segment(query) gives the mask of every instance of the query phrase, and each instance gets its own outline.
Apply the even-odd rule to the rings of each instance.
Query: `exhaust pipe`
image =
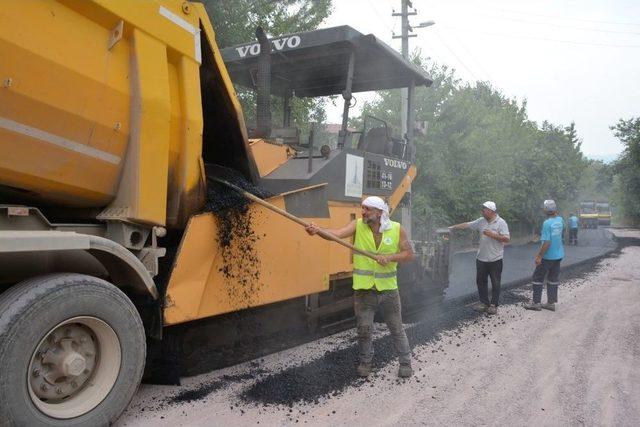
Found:
[[[271,104],[270,95],[271,91],[270,87],[271,79],[271,45],[263,29],[259,25],[255,33],[260,45],[260,53],[258,58],[257,71],[257,94],[256,117],[256,137],[267,138],[271,135],[271,112],[270,108]]]

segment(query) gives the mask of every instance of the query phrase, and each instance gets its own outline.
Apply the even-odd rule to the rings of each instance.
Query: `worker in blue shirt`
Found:
[[[542,244],[536,256],[535,261],[536,267],[532,276],[533,301],[524,305],[524,309],[539,311],[543,308],[554,312],[558,296],[558,289],[560,269],[560,264],[564,256],[564,250],[562,242],[564,223],[562,217],[558,215],[556,204],[554,200],[545,200],[543,206],[544,211],[547,217],[543,224],[540,241],[541,239]],[[544,285],[545,275],[547,279],[547,304],[541,304],[542,292]]]
[[[570,213],[570,215],[568,219],[569,233],[569,243],[573,245],[577,245],[577,241],[579,224],[578,217],[574,214],[576,213]]]

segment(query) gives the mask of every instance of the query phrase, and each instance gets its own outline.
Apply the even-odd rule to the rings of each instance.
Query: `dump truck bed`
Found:
[[[104,209],[100,218],[184,227],[189,216],[202,207],[205,183],[201,165],[203,130],[210,144],[221,138],[240,145],[246,143],[242,115],[224,66],[219,58],[212,28],[202,6],[173,0],[132,2],[124,0],[86,1],[25,0],[5,3],[0,12],[0,57],[13,59],[0,62],[0,153],[0,193],[10,198],[26,197],[37,204]],[[215,87],[208,96],[227,119],[210,115],[216,129],[208,132],[204,122],[201,89]]]

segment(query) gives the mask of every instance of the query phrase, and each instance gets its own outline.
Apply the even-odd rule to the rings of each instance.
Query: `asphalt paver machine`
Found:
[[[348,125],[355,93],[408,87],[410,95],[416,86],[430,86],[432,82],[428,75],[371,34],[365,35],[347,25],[269,38],[257,30],[257,41],[221,49],[222,56],[234,85],[254,91],[257,99],[255,124],[248,124],[251,143],[282,154],[278,157],[266,156],[258,160],[260,172],[259,185],[279,194],[306,189],[304,199],[290,203],[291,211],[305,217],[327,218],[335,226],[340,226],[359,216],[361,199],[369,194],[385,198],[392,210],[404,210],[401,221],[410,230],[410,189],[417,172],[415,164],[415,147],[409,135],[395,136],[390,124],[371,116],[364,117],[362,129],[350,129]],[[446,284],[449,263],[447,232],[439,232],[429,246],[420,241],[415,249],[429,248],[428,255],[421,256],[417,262],[400,267],[399,275],[401,291],[407,307],[413,300],[414,292],[439,299]],[[292,98],[314,98],[340,95],[343,102],[341,128],[334,140],[320,146],[314,140],[314,131],[305,138],[291,120]],[[308,297],[308,315],[314,318],[325,317],[351,306],[350,293],[351,254],[336,253],[332,258],[329,280],[331,299],[320,293]],[[274,127],[270,108],[274,99],[281,101],[282,123]]]

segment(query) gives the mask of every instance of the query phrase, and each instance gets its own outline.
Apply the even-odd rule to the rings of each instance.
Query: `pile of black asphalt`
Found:
[[[207,190],[205,208],[206,212],[218,213],[228,210],[237,210],[244,211],[251,202],[240,193],[224,183],[229,183],[262,199],[274,196],[272,193],[254,184],[238,171],[230,168],[212,164],[206,165],[207,183]]]

